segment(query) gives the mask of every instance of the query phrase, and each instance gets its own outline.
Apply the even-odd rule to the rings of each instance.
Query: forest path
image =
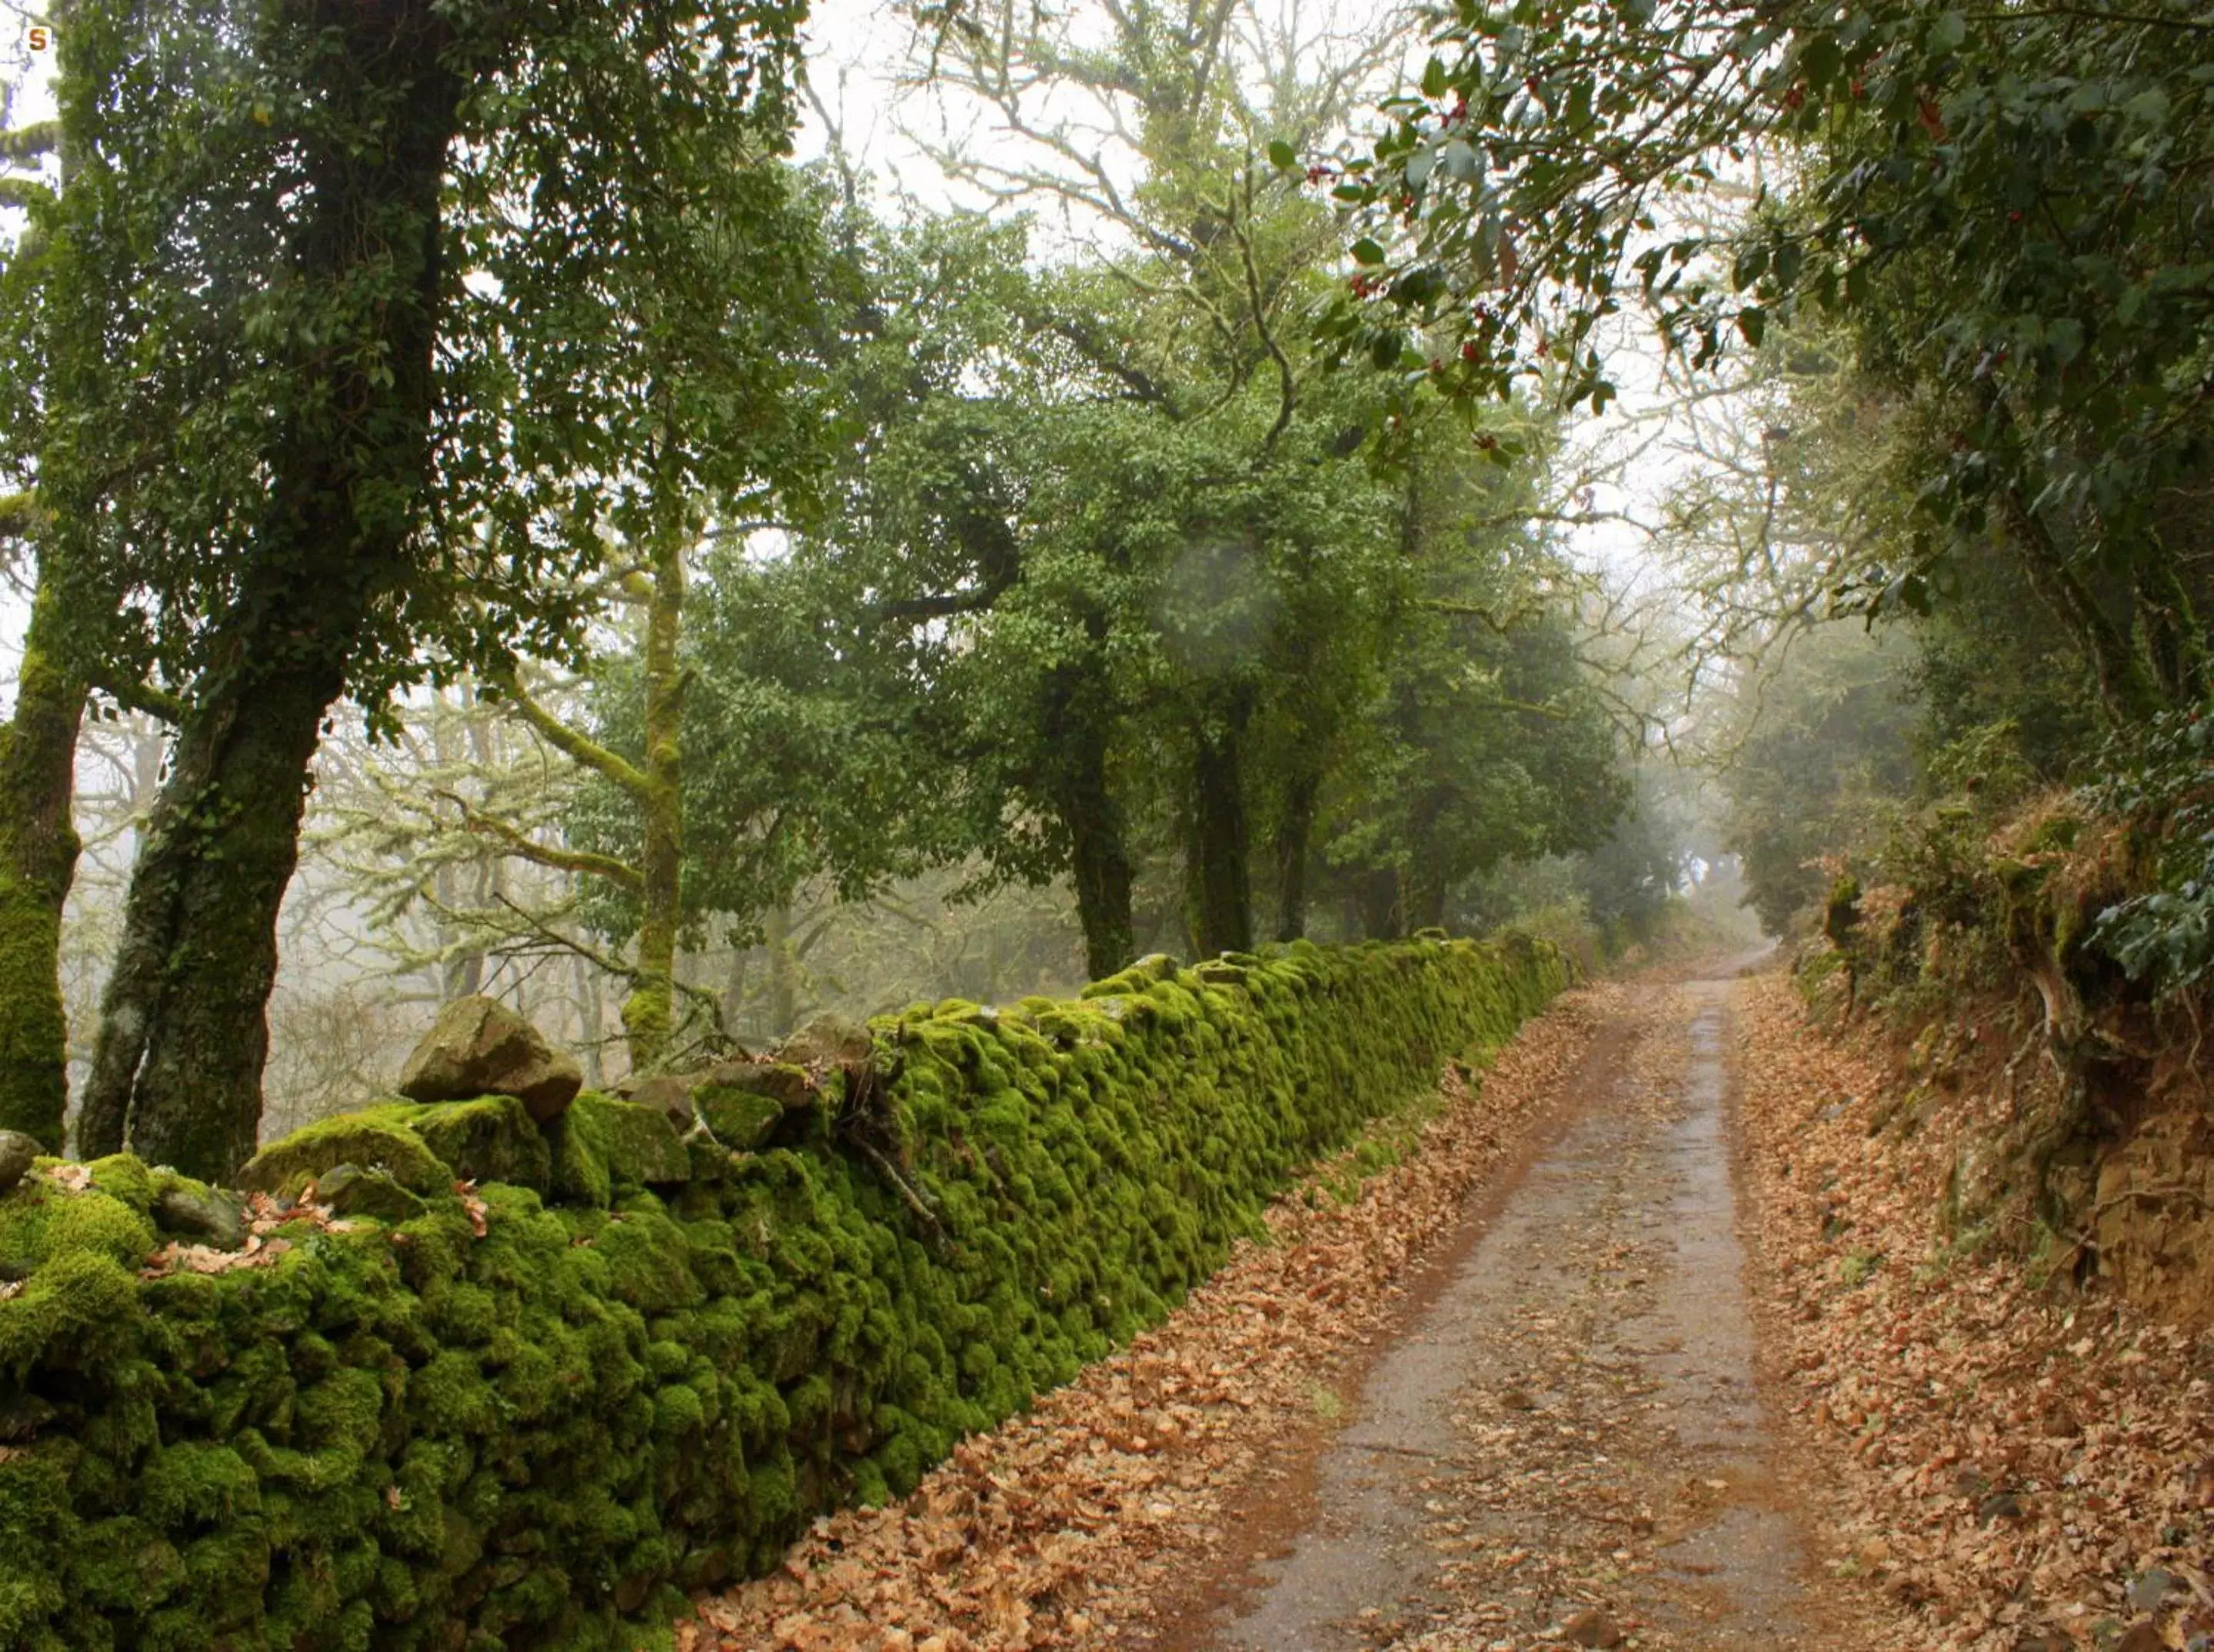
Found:
[[[1810,1564],[1799,1498],[1787,1489],[1756,1380],[1756,1339],[1732,1178],[1726,1060],[1734,981],[1633,984],[1563,1090],[1563,1126],[1520,1176],[1481,1196],[1366,1368],[1345,1381],[1346,1419],[1269,1499],[1227,1522],[1244,1533],[1217,1577],[1167,1624],[1154,1645],[1177,1652],[1338,1652],[1338,1649],[1608,1646],[1777,1649],[1864,1645],[1834,1584]]]

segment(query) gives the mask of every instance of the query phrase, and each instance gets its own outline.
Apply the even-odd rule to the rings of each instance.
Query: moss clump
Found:
[[[616,1190],[678,1184],[690,1180],[693,1166],[688,1151],[665,1112],[588,1092],[578,1096],[549,1129],[552,1151],[552,1191],[554,1197],[571,1202],[607,1207]]]
[[[317,1196],[342,1217],[366,1216],[397,1225],[424,1215],[428,1208],[425,1199],[400,1183],[391,1173],[382,1170],[364,1170],[352,1164],[342,1164],[323,1173],[318,1179]]]
[[[408,1123],[427,1148],[462,1178],[484,1183],[498,1182],[545,1190],[551,1173],[551,1156],[546,1141],[522,1100],[508,1095],[493,1095],[470,1101],[423,1104]]]
[[[1429,1088],[1447,1057],[1481,1057],[1567,978],[1549,949],[1431,942],[1336,950],[1300,945],[1185,970],[1147,959],[1076,1003],[920,1006],[873,1027],[882,1084],[841,1130],[803,1068],[728,1090],[720,1139],[682,1141],[650,1110],[585,1096],[544,1139],[505,1101],[382,1106],[310,1128],[256,1158],[255,1184],[279,1190],[309,1178],[382,1218],[334,1233],[298,1222],[273,1260],[212,1275],[139,1276],[161,1176],[119,1161],[94,1166],[94,1190],[68,1194],[37,1174],[0,1204],[0,1257],[28,1275],[0,1305],[0,1413],[21,1443],[0,1465],[0,1646],[629,1649],[686,1588],[770,1568],[808,1517],[834,1501],[901,1496],[966,1433],[989,1426],[1159,1317],[1217,1265],[1292,1174]],[[796,1111],[774,1089],[806,1079]]]
[[[455,1168],[435,1153],[412,1126],[426,1108],[412,1102],[392,1102],[333,1117],[303,1129],[257,1153],[240,1171],[240,1186],[248,1191],[287,1192],[342,1164],[385,1172],[405,1187],[420,1195],[448,1191],[456,1176]]]
[[[70,1251],[93,1251],[135,1270],[156,1245],[155,1232],[140,1203],[111,1196],[98,1187],[74,1191],[35,1172],[0,1201],[0,1279],[21,1280],[53,1258]]]
[[[551,1174],[551,1153],[521,1100],[500,1094],[459,1103],[388,1102],[320,1121],[263,1149],[240,1171],[241,1186],[248,1190],[290,1194],[342,1166],[383,1174],[419,1196],[448,1193],[456,1179],[505,1183],[545,1191]]]
[[[718,1141],[732,1148],[749,1151],[764,1144],[782,1121],[786,1110],[782,1102],[774,1097],[729,1085],[703,1085],[693,1092],[693,1104],[698,1115]]]

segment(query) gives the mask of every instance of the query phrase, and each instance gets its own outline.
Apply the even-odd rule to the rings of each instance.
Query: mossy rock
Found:
[[[244,1197],[232,1191],[214,1188],[166,1170],[155,1173],[155,1190],[148,1211],[162,1233],[219,1249],[232,1250],[242,1245],[246,1237]]]
[[[825,1065],[858,1065],[870,1060],[874,1042],[868,1028],[835,1015],[818,1016],[785,1040],[774,1052],[777,1062],[798,1066]]]
[[[142,1215],[150,1213],[156,1190],[156,1174],[133,1153],[120,1153],[85,1162],[83,1167],[93,1188],[127,1204]],[[158,1172],[166,1178],[174,1172]]]
[[[343,1165],[386,1172],[410,1191],[426,1196],[449,1193],[456,1175],[456,1167],[441,1158],[413,1128],[416,1119],[430,1109],[420,1104],[402,1101],[379,1104],[317,1121],[260,1150],[240,1171],[238,1180],[242,1190],[276,1194],[297,1191],[302,1184]]]
[[[679,1185],[690,1180],[692,1157],[665,1111],[589,1091],[577,1097],[551,1129],[551,1192],[555,1200],[606,1208],[617,1190]]]
[[[1171,955],[1156,953],[1143,957],[1121,971],[1086,987],[1079,995],[1085,999],[1145,994],[1156,984],[1172,979],[1179,970],[1177,962]]]
[[[583,1073],[572,1055],[553,1048],[541,1033],[512,1009],[489,997],[478,994],[446,1004],[406,1062],[398,1087],[409,1098],[425,1103],[462,1101],[484,1095],[506,1094],[523,1099],[533,1123],[545,1123],[558,1116],[582,1087]]]
[[[733,1062],[721,1063],[711,1069],[695,1092],[703,1089],[731,1089],[774,1098],[787,1111],[798,1111],[818,1104],[823,1092],[816,1077],[805,1068],[791,1062],[765,1060],[757,1062]]]
[[[774,1095],[718,1083],[695,1088],[692,1098],[694,1111],[717,1140],[731,1148],[750,1151],[765,1144],[783,1120],[786,1110],[784,1103]]]
[[[429,1207],[425,1199],[406,1187],[388,1172],[344,1163],[323,1173],[318,1180],[319,1197],[341,1216],[368,1216],[394,1225],[422,1216]]]
[[[28,1172],[42,1151],[39,1142],[29,1135],[13,1130],[0,1130],[0,1196],[13,1190]]]
[[[471,1100],[422,1105],[411,1124],[425,1146],[462,1178],[482,1184],[502,1183],[545,1192],[551,1180],[552,1159],[547,1143],[522,1098],[498,1093]]]

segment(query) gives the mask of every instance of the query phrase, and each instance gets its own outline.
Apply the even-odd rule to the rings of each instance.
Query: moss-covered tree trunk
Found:
[[[766,914],[764,934],[769,964],[767,1013],[772,1037],[780,1037],[792,1030],[797,1021],[798,993],[798,966],[789,901],[780,901]]]
[[[364,150],[352,122],[332,121],[345,138],[309,143],[301,158],[303,205],[291,260],[303,291],[327,299],[351,340],[343,352],[308,336],[286,341],[299,356],[303,393],[269,451],[266,504],[252,529],[252,562],[183,707],[174,759],[132,874],[121,942],[106,995],[83,1127],[88,1152],[127,1142],[147,1157],[207,1179],[227,1179],[255,1145],[279,906],[297,861],[298,829],[324,717],[343,688],[359,633],[405,570],[425,493],[437,306],[439,193],[462,87],[442,60],[450,38],[437,0],[389,0],[379,8],[321,7],[344,50],[319,56],[333,80],[304,89],[332,107],[364,111],[383,144]],[[371,310],[359,298],[365,283],[381,296]]]
[[[29,493],[0,499],[0,533],[38,546],[36,586],[18,670],[14,712],[0,737],[0,1127],[28,1135],[51,1151],[61,1152],[67,1104],[67,1022],[58,970],[62,915],[81,846],[72,819],[75,756],[88,687],[64,663],[58,633],[63,619],[37,504]],[[49,151],[54,156],[64,190],[72,179],[71,144],[63,121],[9,134],[7,162],[26,166]],[[55,0],[48,14],[62,36],[65,64],[74,50],[70,0]]]
[[[327,709],[344,687],[345,664],[362,613],[347,614],[297,590],[243,627],[260,647],[279,653],[265,624],[287,624],[288,665],[240,670],[192,710],[133,872],[80,1130],[83,1151],[98,1153],[127,1144],[146,1158],[209,1179],[226,1179],[254,1149],[261,1107],[260,1079],[267,1052],[266,1002],[276,976],[278,911],[294,869],[309,773]]]
[[[1087,972],[1092,980],[1102,979],[1124,968],[1135,958],[1135,922],[1132,911],[1133,871],[1118,825],[1111,816],[1086,811],[1072,816],[1073,871],[1079,922],[1085,939]]]
[[[1431,873],[1428,866],[1419,866],[1407,881],[1404,897],[1407,925],[1415,929],[1440,927],[1444,925],[1447,892],[1441,882]]]
[[[71,818],[75,751],[87,690],[56,658],[51,635],[57,620],[53,592],[43,585],[34,604],[18,676],[14,714],[0,735],[0,1127],[28,1134],[51,1151],[60,1152],[67,1098],[67,1028],[58,970],[61,920],[80,847]]]
[[[651,1068],[664,1057],[674,1027],[675,960],[681,913],[681,875],[683,823],[681,787],[682,703],[688,678],[678,655],[686,584],[683,535],[672,525],[656,535],[644,652],[645,766],[636,798],[642,816],[641,921],[633,958],[635,976],[621,1012],[633,1070]]]
[[[642,851],[635,862],[595,852],[548,847],[510,828],[492,827],[514,854],[559,869],[612,881],[639,901],[640,920],[629,969],[630,988],[619,1011],[633,1072],[650,1071],[665,1058],[676,1026],[676,951],[682,916],[682,731],[689,675],[680,657],[688,575],[685,557],[694,524],[688,504],[673,486],[649,552],[648,571],[626,589],[646,611],[642,643],[644,754],[639,763],[572,727],[535,701],[511,670],[497,682],[501,694],[547,743],[621,792],[638,812]]]
[[[1205,955],[1251,950],[1252,944],[1248,822],[1244,796],[1243,716],[1235,714],[1200,731],[1194,742],[1189,856],[1193,872],[1191,884],[1196,908],[1192,926],[1199,951]]]

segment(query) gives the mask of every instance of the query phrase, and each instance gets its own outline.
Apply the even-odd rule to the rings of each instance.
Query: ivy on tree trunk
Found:
[[[131,878],[120,945],[107,992],[80,1135],[88,1153],[125,1145],[195,1177],[226,1180],[254,1147],[279,907],[297,861],[298,829],[320,732],[367,623],[404,571],[426,492],[439,272],[439,198],[464,86],[444,59],[450,35],[434,0],[396,0],[379,9],[320,7],[348,49],[309,55],[329,123],[309,127],[299,147],[304,210],[291,233],[290,264],[304,290],[326,296],[340,324],[360,329],[349,350],[332,354],[304,337],[284,343],[299,354],[303,395],[274,431],[265,507],[250,529],[254,570],[211,635],[205,668],[184,704],[174,762]],[[358,121],[380,134],[382,146],[364,150]]]

